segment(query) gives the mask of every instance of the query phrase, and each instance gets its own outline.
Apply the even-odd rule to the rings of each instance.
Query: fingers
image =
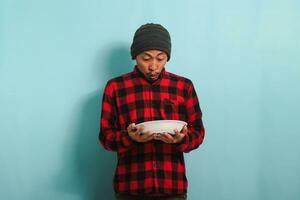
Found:
[[[135,123],[131,123],[127,128],[127,131],[130,132],[135,132],[137,129]]]
[[[187,135],[187,131],[182,131],[184,132],[176,132],[175,136],[174,134],[175,143],[177,143],[181,142],[186,135]]]
[[[188,131],[188,129],[186,125],[185,125],[182,130],[181,132],[186,135]]]
[[[153,135],[155,134],[148,132],[144,133],[140,132],[141,133],[136,132],[133,137],[134,137],[134,139],[138,142],[145,142],[149,141],[153,139]]]
[[[162,142],[169,143],[174,143],[174,139],[173,136],[172,136],[168,133],[157,133],[159,134],[155,134],[154,139],[164,141]]]
[[[187,127],[183,127],[182,132],[180,132],[176,129],[174,130],[175,134],[173,135],[172,133],[172,135],[167,133],[163,134],[161,134],[161,137],[157,137],[157,139],[159,139],[167,143],[177,143],[181,142],[187,133]]]
[[[153,139],[154,135],[154,133],[147,132],[145,133],[144,133],[140,135],[139,136],[140,141],[145,142]]]
[[[149,141],[153,139],[158,140],[160,140],[166,143],[177,143],[181,141],[188,132],[188,129],[186,125],[179,131],[176,128],[174,131],[175,134],[174,135],[169,133],[157,133],[143,132],[145,127],[142,125],[138,127],[137,127],[135,123],[132,123],[128,126],[127,131],[128,129],[128,134],[136,141],[141,142],[145,142]]]
[[[186,125],[184,125],[182,129],[180,130],[182,131],[178,131],[178,129],[174,129],[175,134],[180,133],[186,134],[188,131],[188,129]]]
[[[169,141],[173,141],[173,136],[168,133],[165,133],[161,135]]]
[[[152,134],[149,132],[147,132],[143,133],[144,129],[144,126],[142,125],[138,127],[133,123],[128,126],[128,133],[131,137],[134,140],[138,142],[145,142],[153,139],[153,134]]]
[[[127,131],[132,134],[139,135],[144,130],[144,126],[143,125],[139,127],[137,127],[135,123],[132,123],[127,127]]]
[[[138,129],[135,124],[136,123],[131,123],[127,128],[128,134],[133,140],[138,141],[137,135]]]

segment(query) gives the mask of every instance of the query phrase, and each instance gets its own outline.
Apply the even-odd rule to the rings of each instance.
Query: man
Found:
[[[101,129],[99,135],[99,139],[104,148],[111,151],[117,152],[118,160],[114,178],[114,188],[117,199],[167,199],[171,200],[180,199],[186,199],[187,187],[187,183],[183,153],[186,153],[198,147],[203,141],[205,133],[202,121],[202,115],[196,93],[192,83],[189,79],[167,72],[165,69],[166,62],[170,59],[171,51],[171,41],[169,33],[164,27],[159,24],[150,23],[141,26],[135,33],[131,47],[131,57],[137,61],[133,71],[112,79],[107,82],[103,96],[101,119]],[[185,121],[189,124],[181,130],[173,130],[177,133],[173,135],[166,133],[159,134],[157,133],[143,133],[144,126],[137,128],[135,124],[152,120],[180,120]]]

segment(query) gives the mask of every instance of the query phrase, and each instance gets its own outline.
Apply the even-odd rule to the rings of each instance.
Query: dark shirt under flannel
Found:
[[[116,193],[133,194],[165,195],[186,194],[188,182],[187,183],[185,164],[183,154],[188,152],[196,148],[203,142],[205,131],[202,121],[202,114],[196,92],[191,81],[188,79],[163,70],[158,80],[152,83],[148,81],[135,65],[134,71],[109,80],[106,85],[103,96],[99,138],[102,145],[108,150],[117,152],[117,158],[118,160],[114,178],[114,189]],[[153,140],[143,143],[139,143],[132,140],[127,133],[127,126],[131,123],[139,123],[151,120],[180,120],[188,122],[188,133],[180,143],[176,144],[169,144],[161,141]]]

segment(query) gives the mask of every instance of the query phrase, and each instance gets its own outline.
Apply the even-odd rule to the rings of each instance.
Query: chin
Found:
[[[158,78],[153,79],[149,78],[146,78],[150,81],[153,82],[157,80]]]

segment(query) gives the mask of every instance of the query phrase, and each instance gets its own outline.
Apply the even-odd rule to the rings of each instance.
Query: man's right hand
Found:
[[[144,126],[143,125],[138,128],[136,127],[135,123],[131,123],[127,128],[128,134],[134,141],[139,142],[146,142],[152,140],[154,138],[154,134],[149,132],[145,132],[145,133],[143,132],[144,128]]]

